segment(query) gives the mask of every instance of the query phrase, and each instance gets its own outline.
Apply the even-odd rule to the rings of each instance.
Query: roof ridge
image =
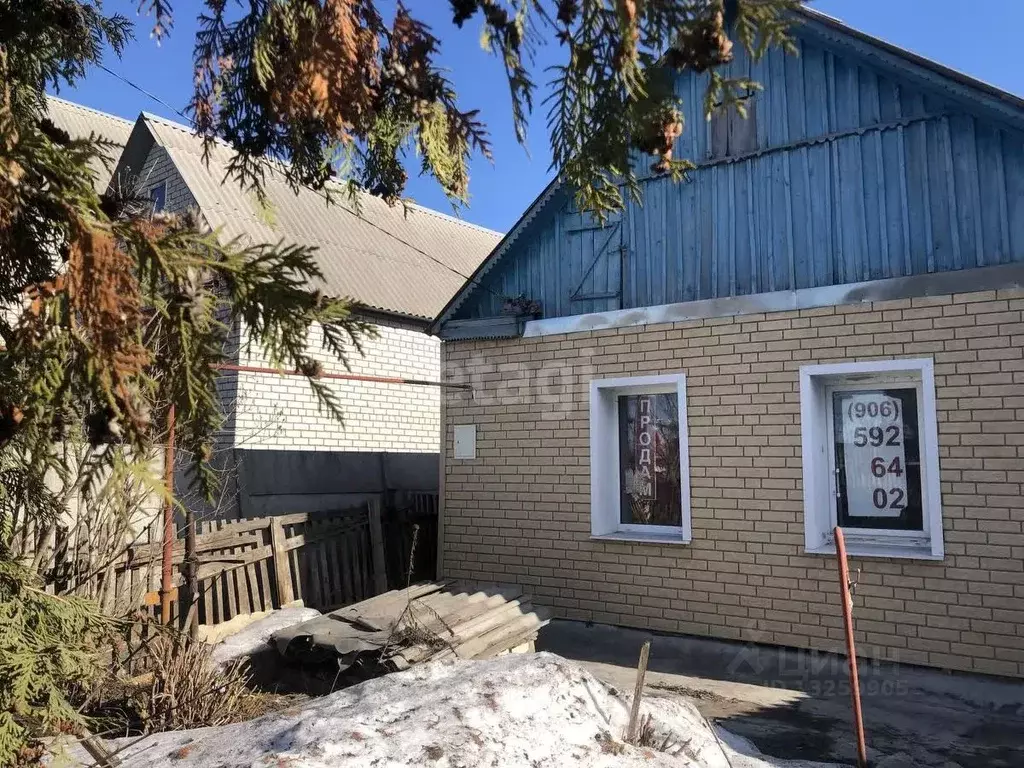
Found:
[[[134,125],[135,120],[126,118],[107,112],[90,107],[81,103],[69,100],[53,94],[46,94],[46,99],[55,101],[70,107],[95,114],[100,116],[124,123],[128,126]]]
[[[412,201],[406,203],[409,207],[423,212],[453,223],[488,234],[501,238],[504,233],[460,218],[417,203]]]
[[[824,12],[808,5],[800,5],[794,10],[795,14],[800,15],[875,46],[892,55],[903,58],[911,63],[928,69],[942,77],[957,81],[962,85],[982,91],[999,100],[1013,102],[1011,106],[1024,110],[1024,97],[1005,88],[943,63],[939,60],[920,53],[875,34],[854,26],[840,18]]]
[[[148,111],[144,110],[140,113],[144,118],[155,120],[177,129],[182,130],[194,136],[192,128],[176,121]]]

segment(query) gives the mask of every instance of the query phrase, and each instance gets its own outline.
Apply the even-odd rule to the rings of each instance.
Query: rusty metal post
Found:
[[[858,768],[868,768],[865,736],[859,682],[858,663],[855,646],[848,561],[842,529],[836,525],[834,531],[839,573],[840,589],[848,659],[855,730],[858,754]]]
[[[174,471],[175,413],[175,405],[171,404],[168,412],[167,421],[168,434],[164,458],[164,473],[166,498],[164,504],[162,566],[162,574],[160,595],[161,605],[161,620],[163,624],[169,624],[171,620],[172,574],[173,549],[175,538],[173,519]]]

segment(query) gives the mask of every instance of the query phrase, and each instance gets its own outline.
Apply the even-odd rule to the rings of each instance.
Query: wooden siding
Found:
[[[734,75],[748,74],[766,87],[756,95],[757,150],[737,158],[710,157],[710,126],[700,113],[705,80],[693,76],[680,79],[679,90],[686,107],[686,128],[675,153],[700,163],[687,182],[677,184],[665,178],[645,178],[643,204],[633,204],[603,229],[574,210],[567,194],[559,191],[481,280],[489,290],[474,290],[453,317],[464,319],[501,315],[501,296],[525,295],[541,302],[544,318],[782,290],[789,290],[1024,261],[1024,134],[999,117],[917,78],[902,78],[889,67],[842,46],[809,36],[799,39],[799,57],[773,51],[758,63],[740,55],[732,65]]]

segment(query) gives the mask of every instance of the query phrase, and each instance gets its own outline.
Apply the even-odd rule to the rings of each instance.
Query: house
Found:
[[[856,573],[857,651],[879,659],[1012,676],[1024,676],[1024,101],[808,10],[796,17],[797,57],[773,50],[757,63],[738,53],[730,69],[765,86],[749,99],[749,121],[729,113],[702,120],[703,78],[687,73],[677,84],[688,113],[675,154],[699,165],[682,184],[658,176],[643,179],[643,199],[603,225],[574,208],[570,191],[553,181],[447,305],[431,329],[442,338],[444,380],[472,384],[472,392],[446,390],[442,533],[443,576],[488,581],[518,581],[564,617],[710,637],[828,651],[844,650],[833,528],[841,525]],[[512,315],[505,296],[523,297]]]
[[[50,99],[50,115],[59,114],[72,135],[103,134],[124,145],[108,183],[133,185],[150,198],[156,211],[178,212],[193,209],[224,238],[256,243],[283,241],[318,247],[317,260],[325,278],[318,288],[331,295],[350,297],[361,304],[360,315],[378,328],[378,338],[365,341],[363,356],[352,350],[348,369],[328,352],[321,353],[317,328],[310,342],[326,373],[351,375],[353,379],[329,381],[347,417],[342,426],[321,410],[305,379],[268,372],[224,372],[219,386],[227,420],[214,458],[224,473],[217,514],[228,517],[334,508],[387,489],[436,491],[438,485],[440,341],[424,333],[428,324],[498,241],[499,234],[417,205],[390,207],[376,197],[362,196],[358,212],[338,194],[336,204],[328,206],[319,194],[303,188],[297,195],[269,165],[265,183],[270,204],[265,207],[231,180],[224,181],[232,150],[217,143],[204,163],[202,142],[187,127],[144,112],[133,123],[56,99]],[[262,349],[234,349],[229,364],[251,368],[270,366]]]
[[[96,110],[84,106],[49,94],[46,98],[47,115],[53,124],[74,138],[87,138],[92,134],[109,143],[104,159],[96,158],[91,165],[94,176],[94,186],[100,192],[104,192],[110,183],[115,166],[131,133],[133,125],[131,121]]]

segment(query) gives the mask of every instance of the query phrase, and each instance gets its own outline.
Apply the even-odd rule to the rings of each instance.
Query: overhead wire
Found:
[[[342,205],[341,208],[364,223],[388,236],[441,267],[451,272],[465,281],[483,289],[498,299],[504,300],[506,297],[487,286],[472,276],[464,274],[459,270],[444,262],[391,231],[362,216],[358,211]],[[194,120],[186,114],[151,92],[135,83],[128,78],[100,63],[98,67],[105,72],[119,80],[140,93],[153,100],[181,117],[193,128],[197,128]],[[321,194],[321,191],[304,182],[299,182],[301,186],[317,194]],[[384,258],[379,254],[369,253],[379,258]]]
[[[194,126],[195,122],[180,110],[172,106],[167,102],[118,73],[99,62],[97,65],[100,69],[119,80],[120,80],[132,88],[177,114]]]

